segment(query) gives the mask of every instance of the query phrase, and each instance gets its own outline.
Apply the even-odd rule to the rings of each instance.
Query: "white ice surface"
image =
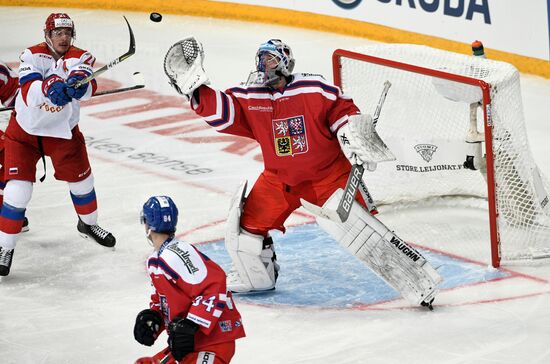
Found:
[[[169,194],[179,204],[181,213],[180,232],[184,238],[197,242],[219,239],[223,234],[223,222],[231,194],[241,179],[246,178],[253,182],[262,165],[252,158],[258,153],[258,147],[239,155],[220,152],[223,144],[191,143],[152,133],[159,128],[129,129],[124,123],[177,113],[177,107],[104,119],[96,117],[92,113],[141,104],[143,100],[128,100],[84,108],[80,125],[85,135],[95,140],[109,138],[110,143],[132,148],[137,152],[152,152],[214,170],[211,174],[193,175],[173,171],[158,165],[133,160],[113,151],[118,147],[89,146],[100,210],[100,223],[116,235],[118,242],[115,252],[102,248],[80,238],[76,231],[76,219],[65,184],[54,179],[49,165],[47,182],[35,185],[34,195],[28,209],[31,231],[21,236],[15,254],[11,274],[0,282],[0,363],[132,363],[137,358],[161,350],[165,341],[164,334],[153,348],[142,347],[133,340],[132,330],[135,314],[148,305],[148,282],[143,263],[149,251],[138,217],[141,204],[152,194]],[[550,296],[546,293],[529,296],[529,288],[504,281],[501,285],[471,287],[446,293],[443,299],[446,304],[431,312],[415,309],[400,309],[389,306],[364,311],[263,307],[243,303],[239,304],[248,337],[238,341],[235,363],[533,363],[550,363]],[[191,34],[203,41],[206,52],[205,67],[215,87],[224,88],[245,80],[253,64],[257,45],[269,38],[281,38],[292,46],[297,62],[296,71],[320,73],[331,79],[330,57],[334,48],[351,48],[369,42],[362,39],[274,26],[166,15],[161,23],[151,23],[145,13],[126,13],[136,35],[137,54],[105,74],[105,78],[128,84],[129,75],[140,70],[146,78],[148,90],[175,98],[163,74],[162,63],[165,52],[172,43]],[[121,12],[67,9],[77,26],[77,46],[91,50],[103,64],[126,52],[128,39]],[[532,151],[538,164],[546,175],[550,175],[550,80],[525,75],[522,79],[523,99]],[[0,59],[14,63],[23,49],[42,40],[43,21],[49,13],[64,9],[0,7]],[[540,278],[536,292],[550,292],[550,263],[511,267],[516,271]],[[492,290],[507,296],[525,295],[520,299],[484,302],[483,297]],[[215,137],[213,130],[200,130],[183,136]],[[292,216],[288,224],[307,222],[312,219],[304,214]]]

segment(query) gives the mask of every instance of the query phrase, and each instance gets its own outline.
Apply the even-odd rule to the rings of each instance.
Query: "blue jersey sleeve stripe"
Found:
[[[231,88],[228,90],[234,93],[241,93],[245,94],[256,93],[260,94],[263,93],[272,93],[270,89],[267,87],[251,87],[247,88],[233,87],[235,88]]]
[[[338,90],[336,87],[330,86],[321,82],[317,81],[297,81],[297,82],[290,84],[287,88],[287,89],[291,89],[308,86],[316,86],[322,88],[323,90],[333,94],[338,95]]]
[[[228,122],[228,109],[229,109],[227,97],[228,99],[228,97],[225,93],[221,93],[222,110],[222,114],[220,119],[212,120],[214,121],[207,122],[210,126],[215,127],[222,125]]]
[[[41,74],[37,72],[34,72],[20,78],[19,81],[19,85],[21,86],[26,83],[32,81],[39,80],[43,80],[42,76]]]

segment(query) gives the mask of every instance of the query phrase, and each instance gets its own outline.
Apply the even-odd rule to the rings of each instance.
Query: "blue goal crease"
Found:
[[[307,224],[292,228],[285,234],[274,232],[278,261],[281,267],[276,289],[272,291],[247,295],[236,295],[239,301],[253,304],[294,306],[328,308],[350,308],[377,304],[398,299],[400,295],[369,269],[359,260],[350,254],[315,224]],[[509,272],[490,269],[481,265],[420,248],[421,253],[427,258],[443,277],[442,289],[451,289],[457,287],[490,281],[510,276]],[[231,264],[230,258],[223,247],[223,240],[205,244],[197,247],[228,272]]]

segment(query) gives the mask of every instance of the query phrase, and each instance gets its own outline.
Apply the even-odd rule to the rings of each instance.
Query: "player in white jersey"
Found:
[[[45,167],[44,156],[50,156],[55,171],[54,178],[68,182],[71,196],[78,218],[77,230],[85,237],[90,237],[103,246],[113,247],[116,241],[113,235],[97,225],[97,203],[94,186],[94,181],[83,136],[78,127],[80,108],[80,102],[91,98],[97,87],[94,80],[77,88],[73,86],[92,73],[95,57],[88,52],[72,45],[75,35],[75,28],[72,19],[65,13],[52,13],[46,20],[44,28],[45,42],[25,49],[20,57],[19,78],[20,91],[16,98],[15,107],[16,113],[12,114],[5,136],[5,178],[7,182],[4,192],[4,201],[0,215],[0,276],[5,276],[9,274],[17,238],[21,230],[26,207],[31,198],[36,171],[36,163],[42,158]]]

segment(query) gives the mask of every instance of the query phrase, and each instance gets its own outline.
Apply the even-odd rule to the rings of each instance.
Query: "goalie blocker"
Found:
[[[395,289],[408,301],[412,304],[426,306],[431,310],[436,291],[437,285],[442,281],[441,277],[420,252],[409,245],[391,231],[381,222],[369,213],[358,203],[354,202],[348,219],[343,224],[338,218],[330,219],[331,214],[326,212],[335,210],[343,195],[343,189],[338,189],[321,208],[302,200],[303,207],[316,215],[319,226],[349,251],[363,262],[382,279]]]

